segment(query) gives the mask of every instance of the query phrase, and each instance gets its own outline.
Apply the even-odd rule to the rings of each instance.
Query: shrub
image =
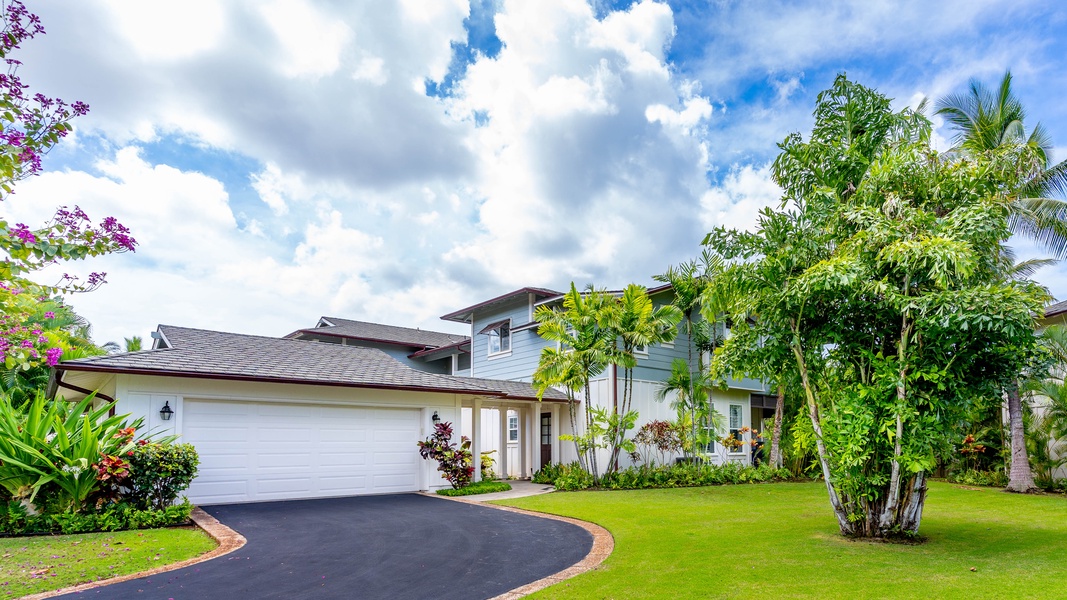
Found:
[[[130,471],[124,483],[125,487],[122,495],[137,508],[143,510],[164,510],[175,502],[182,491],[187,489],[196,475],[199,461],[195,448],[190,444],[163,444],[140,440],[128,454]]]
[[[496,478],[494,470],[495,458],[491,455],[497,452],[495,450],[481,452],[480,461],[480,472],[482,481],[490,481]],[[501,477],[506,479],[506,474]]]
[[[418,442],[420,455],[425,459],[432,459],[438,462],[438,471],[442,472],[446,480],[456,489],[469,485],[473,478],[474,471],[472,454],[470,450],[470,440],[464,436],[458,446],[451,442],[453,431],[451,423],[443,422],[436,424],[434,433],[427,440]]]
[[[161,510],[142,510],[125,503],[110,504],[99,510],[89,510],[78,513],[69,512],[49,514],[30,515],[23,504],[17,501],[11,501],[0,505],[0,534],[14,536],[18,535],[56,533],[67,534],[165,527],[187,523],[193,507],[188,501],[167,507]]]
[[[535,472],[532,478],[532,482],[544,484],[554,484],[564,466],[558,463],[556,464],[550,464],[542,466],[542,468]]]
[[[988,471],[983,471],[971,469],[961,471],[951,472],[947,475],[947,480],[954,483],[975,486],[1006,487],[1008,483],[1009,479],[1007,474],[1000,470]]]
[[[437,494],[451,497],[472,495],[507,491],[512,489],[509,483],[498,481],[489,481],[487,480],[474,483],[459,489],[447,489],[437,490]]]
[[[655,464],[655,457],[659,458],[659,464],[666,464],[670,456],[682,450],[685,433],[684,427],[676,423],[659,420],[654,420],[643,425],[634,436],[633,441],[638,450],[630,456],[635,460],[650,466]]]
[[[787,468],[777,469],[765,464],[756,467],[734,462],[717,465],[703,463],[684,462],[673,465],[649,467],[633,467],[605,475],[600,482],[601,488],[616,490],[688,487],[731,484],[758,483],[776,481],[789,481],[795,479]],[[592,476],[581,470],[577,463],[566,465],[547,466],[535,475],[535,483],[553,483],[558,490],[569,491],[587,489],[593,486]]]

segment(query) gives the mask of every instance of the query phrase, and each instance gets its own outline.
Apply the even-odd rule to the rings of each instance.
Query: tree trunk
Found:
[[[1006,390],[1011,438],[1011,461],[1007,491],[1022,493],[1026,493],[1037,490],[1030,467],[1028,455],[1025,443],[1025,434],[1023,422],[1022,403],[1017,382],[1012,382]]]
[[[818,456],[830,502],[839,524],[840,531],[845,535],[855,535],[855,525],[848,519],[848,515],[833,485],[829,463],[829,458],[823,438],[820,418],[812,387],[810,382],[804,357],[798,334],[793,323],[794,331],[794,340],[791,346],[796,359],[809,410],[809,414],[816,440]]]
[[[572,398],[572,394],[568,392],[569,399],[568,404],[571,429],[574,439],[577,459],[581,470],[588,472],[585,462],[578,436],[577,418],[576,413],[577,402]],[[562,460],[559,462],[562,464]]]
[[[770,464],[776,468],[781,468],[783,462],[780,444],[784,406],[785,387],[780,385],[778,389],[771,444],[770,457]]]

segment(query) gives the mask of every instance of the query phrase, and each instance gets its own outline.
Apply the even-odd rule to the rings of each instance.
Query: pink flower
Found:
[[[46,353],[46,361],[49,366],[54,366],[58,363],[63,351],[58,347],[54,347],[48,349]]]

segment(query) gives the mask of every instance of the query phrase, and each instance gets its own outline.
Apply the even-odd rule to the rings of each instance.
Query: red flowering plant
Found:
[[[10,222],[0,213],[0,252],[7,257],[0,264],[0,338],[0,359],[7,370],[24,369],[44,364],[54,367],[63,352],[62,336],[50,335],[32,322],[38,305],[61,293],[90,291],[105,283],[106,273],[91,273],[83,282],[79,277],[67,274],[51,285],[41,285],[25,278],[27,274],[64,261],[134,250],[136,242],[127,228],[110,216],[95,226],[80,208],[60,207],[51,220],[39,227]],[[39,18],[28,11],[20,0],[0,0],[0,58],[7,70],[0,72],[0,202],[13,193],[16,182],[42,172],[41,159],[72,130],[70,120],[88,113],[88,106],[82,102],[69,103],[37,93],[31,93],[18,74],[21,62],[12,57],[21,43],[45,32]]]
[[[434,432],[427,440],[418,442],[419,451],[422,458],[436,460],[438,464],[438,469],[455,490],[469,485],[473,478],[474,470],[472,453],[470,449],[471,441],[466,436],[462,436],[459,446],[452,442],[453,431],[451,423],[443,422],[435,424]]]

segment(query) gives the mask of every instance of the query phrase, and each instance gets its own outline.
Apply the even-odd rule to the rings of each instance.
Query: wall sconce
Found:
[[[441,419],[437,411],[434,411],[432,417],[432,421],[434,425],[435,426],[436,426],[441,423]]]
[[[164,421],[169,421],[174,413],[174,412],[169,405],[169,401],[166,401],[165,406],[159,411],[161,419]]]

